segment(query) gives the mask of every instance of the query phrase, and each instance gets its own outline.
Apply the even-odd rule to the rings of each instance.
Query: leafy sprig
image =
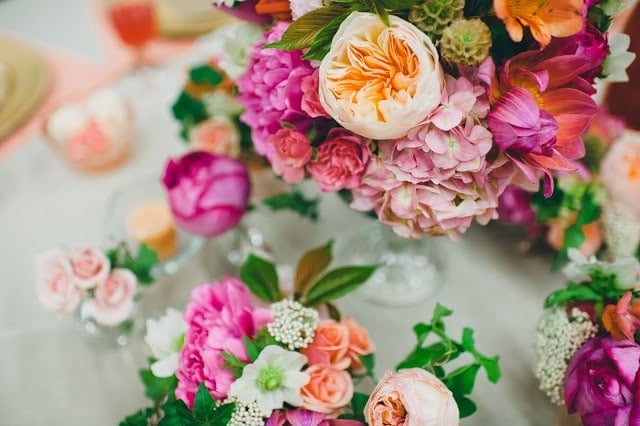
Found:
[[[304,306],[313,307],[329,303],[353,291],[363,284],[377,269],[379,265],[344,266],[324,273],[332,259],[332,250],[333,242],[330,241],[324,245],[313,249],[304,254],[298,262],[294,278],[294,293],[293,298]],[[240,272],[240,277],[254,295],[267,302],[274,303],[283,298],[275,265],[270,261],[255,255],[251,254],[242,266]]]
[[[294,187],[287,193],[280,193],[263,200],[263,204],[268,207],[271,211],[290,210],[303,217],[307,218],[313,222],[317,222],[319,216],[318,211],[318,206],[320,201],[320,197],[312,198],[307,198],[298,187]]]
[[[133,256],[126,244],[122,243],[107,251],[106,255],[110,262],[111,268],[118,268],[129,269],[136,277],[141,285],[149,285],[154,282],[154,278],[151,272],[153,267],[158,261],[157,253],[144,244],[140,244],[136,256]]]
[[[495,383],[499,380],[501,375],[498,363],[498,356],[488,357],[480,353],[476,348],[472,329],[468,328],[463,329],[461,341],[457,341],[448,336],[443,319],[454,312],[441,305],[437,304],[434,309],[432,318],[429,323],[420,323],[413,326],[417,342],[412,352],[396,366],[396,369],[413,368],[423,368],[430,371],[443,382],[452,392],[458,406],[461,418],[467,417],[477,411],[477,405],[467,396],[472,393],[476,377],[480,369],[484,369],[489,381]],[[449,372],[444,369],[445,364],[458,358],[466,353],[472,357],[472,361]],[[428,338],[435,337],[435,341]],[[430,344],[426,340],[431,340]]]

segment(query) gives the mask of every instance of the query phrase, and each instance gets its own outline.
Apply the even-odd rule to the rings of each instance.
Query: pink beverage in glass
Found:
[[[154,10],[152,2],[142,0],[134,1],[116,1],[110,7],[110,18],[115,29],[122,41],[126,44],[132,47],[142,47],[156,36],[157,32],[157,24]]]

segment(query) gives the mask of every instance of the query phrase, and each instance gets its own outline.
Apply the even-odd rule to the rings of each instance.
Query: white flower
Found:
[[[596,257],[592,256],[588,259],[577,249],[571,247],[568,251],[568,256],[570,263],[563,268],[563,272],[568,279],[577,283],[586,282],[591,280],[590,275],[591,271],[598,270],[607,275],[616,275],[617,279],[618,288],[623,289],[629,289],[637,287],[640,275],[640,261],[634,257],[625,257],[617,259],[613,262],[598,261]]]
[[[610,52],[603,64],[603,69],[602,73],[606,76],[605,80],[609,82],[626,82],[630,80],[626,72],[627,67],[632,63],[635,58],[635,53],[627,51],[630,44],[630,39],[629,35],[616,33],[609,36],[609,40]]]
[[[151,349],[154,357],[158,360],[150,366],[153,375],[157,377],[169,377],[175,373],[178,367],[178,357],[184,341],[184,337],[187,327],[182,317],[182,313],[172,308],[168,308],[165,315],[157,320],[148,319],[146,323],[147,329],[147,333],[145,336],[145,341]]]
[[[319,315],[315,309],[305,307],[298,302],[286,299],[282,301],[272,304],[270,309],[274,320],[267,325],[268,332],[277,341],[288,347],[290,350],[306,348],[313,340],[318,323]]]
[[[236,99],[236,98],[222,91],[217,91],[205,94],[202,98],[202,100],[209,115],[217,117],[221,116],[231,118],[239,115],[243,110],[242,106]]]
[[[239,22],[241,21],[225,25],[205,37],[205,43],[210,43],[210,52],[213,57],[218,60],[217,65],[234,80],[236,80],[243,75],[248,65],[251,51],[254,44],[262,39],[262,29],[259,25],[247,22]],[[231,0],[231,4],[226,4],[227,0],[223,0],[226,6],[230,7],[235,2]]]
[[[212,4],[217,7],[223,6],[231,8],[235,4],[236,0],[212,0]],[[240,2],[245,1],[243,0],[237,0]]]
[[[587,258],[576,248],[569,248],[567,254],[568,258],[570,262],[562,269],[563,274],[570,280],[577,283],[589,281],[589,272],[593,266],[596,266],[598,262],[597,258],[594,256]]]
[[[235,398],[242,404],[247,405],[255,401],[264,417],[268,417],[273,410],[282,408],[285,402],[294,406],[299,406],[303,403],[299,389],[309,382],[309,374],[300,371],[307,361],[306,357],[298,352],[288,351],[276,345],[270,345],[263,349],[256,360],[251,364],[245,366],[241,377],[232,384],[228,394],[229,398]]]
[[[628,204],[610,199],[603,206],[601,221],[603,226],[605,242],[609,251],[614,258],[628,257],[634,255],[640,243],[640,221],[638,215]]]
[[[296,20],[303,15],[314,10],[321,8],[323,5],[323,0],[290,0],[290,6],[292,15],[292,19],[295,21]]]

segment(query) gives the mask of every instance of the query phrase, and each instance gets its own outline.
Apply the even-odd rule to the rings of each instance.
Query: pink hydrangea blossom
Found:
[[[176,397],[183,400],[188,405],[192,407],[199,383],[203,382],[215,398],[224,399],[233,380],[233,376],[224,367],[223,353],[229,353],[244,361],[249,361],[243,342],[243,336],[253,337],[260,328],[272,320],[270,313],[266,309],[256,308],[252,305],[249,292],[243,283],[234,278],[224,277],[221,281],[213,284],[204,284],[194,289],[184,315],[188,327],[185,337],[185,344],[180,354],[179,365],[177,373],[178,383]]]
[[[446,85],[442,93],[441,102],[440,106],[429,116],[429,121],[434,124],[437,128],[444,131],[448,131],[461,124],[464,119],[478,119],[485,118],[489,110],[489,104],[485,94],[486,89],[480,85],[474,85],[468,78],[462,77],[457,79],[447,74],[445,79]]]
[[[243,77],[237,81],[240,94],[238,100],[245,108],[245,112],[241,116],[241,120],[251,128],[254,145],[257,152],[270,158],[274,155],[273,147],[267,143],[268,137],[282,128],[282,123],[287,123],[303,133],[310,128],[313,122],[311,117],[302,109],[303,91],[302,87],[304,78],[312,74],[315,70],[308,61],[302,60],[302,51],[285,51],[273,48],[264,49],[264,44],[279,41],[289,24],[283,22],[279,22],[265,33],[264,40],[254,45],[249,66]]]
[[[311,142],[305,134],[287,128],[279,130],[268,138],[267,141],[274,149],[274,153],[271,159],[271,163],[275,174],[281,176],[286,182],[295,183],[302,181],[305,175],[305,166],[311,158],[312,152]]]

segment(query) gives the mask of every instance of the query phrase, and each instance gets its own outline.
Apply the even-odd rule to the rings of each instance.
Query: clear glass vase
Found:
[[[78,328],[85,333],[92,345],[101,350],[108,350],[128,345],[136,328],[138,315],[139,311],[137,302],[129,316],[119,324],[113,326],[109,326],[98,323],[91,314],[91,299],[84,299],[74,314],[74,320]]]
[[[370,222],[342,241],[336,241],[336,254],[343,264],[383,264],[359,291],[361,296],[369,302],[384,306],[397,307],[416,305],[434,296],[443,283],[444,275],[444,259],[438,250],[433,238],[426,237],[420,240],[405,239],[395,234],[391,228],[375,221]]]

